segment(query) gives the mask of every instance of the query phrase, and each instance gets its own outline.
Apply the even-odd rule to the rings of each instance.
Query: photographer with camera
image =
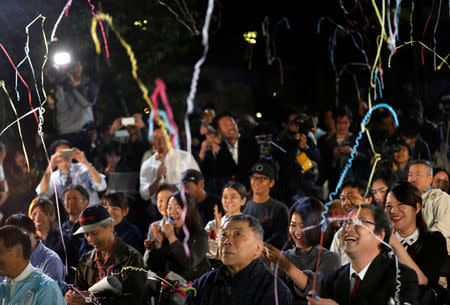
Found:
[[[315,143],[315,139],[312,132],[314,128],[312,117],[303,113],[295,116],[291,115],[286,129],[288,132],[284,138],[279,141],[283,143],[286,152],[285,157],[279,158],[280,166],[280,184],[282,189],[280,193],[284,194],[283,200],[287,202],[292,202],[294,196],[313,196],[322,200],[323,196],[321,187],[317,185],[318,173],[318,165],[320,161],[320,153]]]
[[[55,187],[60,203],[64,201],[64,194],[66,190],[75,185],[81,184],[89,193],[89,202],[92,204],[99,204],[100,200],[97,193],[106,190],[106,183],[104,175],[100,174],[90,162],[86,158],[84,152],[71,146],[70,142],[63,140],[55,140],[52,144],[49,149],[51,155],[49,164],[39,184],[36,188],[36,193],[40,196],[45,196],[49,198],[55,194]],[[72,159],[79,161],[76,163],[72,163]]]
[[[353,152],[352,145],[354,145],[355,137],[349,130],[351,124],[352,114],[349,108],[345,106],[341,106],[334,111],[333,116],[335,124],[335,133],[330,133],[327,135],[322,137],[318,144],[321,155],[320,172],[321,176],[320,180],[324,182],[328,179],[328,188],[330,191],[335,189],[337,182],[342,171],[347,163],[351,153]],[[353,173],[349,170],[349,178],[352,178]]]
[[[144,154],[150,147],[149,143],[144,136],[146,133],[146,126],[142,118],[142,113],[135,113],[131,116],[127,117],[117,117],[109,127],[109,136],[112,140],[120,143],[122,152],[122,158],[124,163],[129,171],[138,171],[140,170],[142,158]]]
[[[48,72],[48,79],[52,88],[51,92],[55,103],[56,113],[56,127],[59,138],[65,138],[85,152],[89,147],[89,142],[86,136],[83,128],[86,123],[95,121],[92,108],[96,101],[99,89],[97,85],[87,76],[83,72],[83,66],[80,60],[79,56],[65,52],[60,52],[54,54],[54,66]]]

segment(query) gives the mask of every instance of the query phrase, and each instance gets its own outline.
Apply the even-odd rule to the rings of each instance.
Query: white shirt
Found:
[[[239,141],[237,140],[234,145],[232,145],[227,141],[225,141],[234,161],[235,161],[236,165],[238,165],[238,145]]]
[[[17,286],[20,282],[24,280],[34,271],[34,267],[32,266],[30,262],[28,262],[28,264],[25,268],[18,276],[13,279],[11,279],[7,278],[7,282],[10,287],[10,299],[12,299],[12,297]]]
[[[443,234],[446,239],[447,243],[447,250],[450,255],[450,196],[446,193],[439,189],[430,189],[422,193],[422,209],[423,217],[430,231],[439,231]]]
[[[350,262],[350,268],[349,277],[351,285],[350,286],[350,292],[352,291],[356,281],[357,280],[352,277],[352,274],[356,274],[361,280],[361,282],[364,278],[367,271],[370,266],[372,261],[369,264],[363,268],[359,273],[354,270],[352,262],[351,264]]]
[[[164,158],[164,163],[167,169],[167,173],[161,179],[160,183],[167,183],[179,185],[180,181],[181,173],[188,169],[194,169],[200,171],[199,167],[192,155],[185,151],[175,149],[171,149]],[[141,197],[145,200],[149,200],[150,198],[149,186],[157,176],[157,171],[162,161],[155,159],[160,155],[156,152],[142,164],[140,172],[140,187],[139,189]],[[152,201],[156,204],[155,200]]]
[[[400,236],[400,234],[396,231],[394,232],[395,236],[397,239],[406,249],[417,241],[419,237],[419,231],[417,227],[416,229],[413,233],[408,236],[404,238]],[[406,246],[405,244],[406,242]]]
[[[335,234],[333,238],[332,243],[330,247],[330,251],[334,252],[340,255],[341,263],[342,266],[350,262],[351,261],[347,254],[344,251],[343,246],[339,237],[339,233],[340,235],[342,231],[342,228],[340,228]]]

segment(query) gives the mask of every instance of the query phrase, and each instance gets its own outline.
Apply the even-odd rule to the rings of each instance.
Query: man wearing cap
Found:
[[[79,218],[80,227],[74,234],[79,234],[83,233],[89,243],[94,249],[83,255],[80,259],[76,273],[74,286],[83,293],[84,297],[72,290],[66,293],[66,301],[70,304],[85,304],[85,297],[89,295],[88,289],[104,278],[112,275],[118,279],[122,285],[121,292],[115,293],[105,289],[94,292],[95,297],[99,300],[102,305],[115,304],[143,304],[144,288],[147,273],[132,269],[139,268],[143,270],[144,266],[141,254],[136,250],[122,241],[121,239],[114,234],[114,229],[113,220],[104,206],[96,205],[84,209]],[[128,269],[122,269],[125,267],[135,267]]]
[[[288,214],[289,212],[287,206],[281,202],[270,197],[270,189],[275,185],[275,170],[272,165],[266,162],[258,162],[252,167],[251,172],[250,181],[252,192],[252,199],[247,202],[243,213],[255,216],[260,222],[264,230],[264,241],[270,243],[280,249],[284,247],[287,240]]]
[[[183,183],[186,193],[190,194],[195,200],[197,209],[201,217],[204,224],[208,223],[210,220],[214,219],[214,207],[217,206],[218,211],[220,211],[223,215],[224,211],[221,205],[221,198],[215,194],[206,192],[204,188],[205,184],[204,178],[201,172],[193,169],[188,169],[182,173],[181,178],[181,182]]]

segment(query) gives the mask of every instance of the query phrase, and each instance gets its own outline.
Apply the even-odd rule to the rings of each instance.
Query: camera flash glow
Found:
[[[257,118],[262,118],[262,116],[261,112],[257,112],[256,115]]]
[[[67,52],[59,52],[55,54],[53,60],[54,58],[54,63],[57,65],[66,65],[70,63],[71,61],[71,55]]]

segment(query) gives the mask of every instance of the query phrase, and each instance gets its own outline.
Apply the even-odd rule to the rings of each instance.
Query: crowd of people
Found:
[[[6,304],[82,304],[93,302],[105,304],[306,304],[449,304],[450,205],[447,144],[439,126],[427,121],[420,101],[415,100],[406,107],[397,109],[397,116],[382,108],[373,112],[368,129],[371,135],[355,143],[357,130],[352,111],[344,106],[329,109],[320,121],[317,112],[288,110],[279,126],[265,125],[247,116],[236,116],[225,112],[217,114],[212,106],[206,107],[200,116],[191,118],[193,139],[191,148],[183,140],[174,148],[168,130],[154,124],[149,135],[145,114],[116,118],[109,124],[95,124],[70,120],[72,129],[58,132],[48,150],[48,160],[38,154],[26,156],[21,149],[7,143],[0,145],[0,210],[2,214],[0,233],[0,298]],[[78,99],[91,108],[94,90],[81,75],[55,91],[69,104]],[[344,169],[348,169],[345,179],[340,179]]]

